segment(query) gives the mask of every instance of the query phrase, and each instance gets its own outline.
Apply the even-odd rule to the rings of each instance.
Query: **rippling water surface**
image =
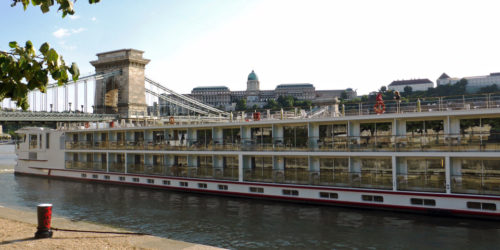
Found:
[[[73,220],[85,220],[115,226],[168,238],[234,249],[258,248],[323,249],[355,249],[359,248],[384,249],[441,249],[496,249],[500,243],[500,222],[454,218],[445,218],[367,210],[348,209],[326,206],[316,206],[238,198],[233,198],[112,185],[49,179],[25,176],[16,176],[8,170],[0,173],[0,205],[17,208],[34,210],[37,204],[43,202],[53,203],[55,215],[68,217]],[[13,165],[0,165],[0,169],[12,169]],[[0,151],[5,149],[0,146]]]

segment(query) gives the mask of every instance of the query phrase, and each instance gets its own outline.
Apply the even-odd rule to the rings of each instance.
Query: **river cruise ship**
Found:
[[[240,115],[213,122],[203,122],[175,117],[161,125],[125,122],[67,125],[54,129],[27,127],[16,131],[22,136],[17,146],[18,162],[15,173],[89,181],[94,181],[193,192],[345,206],[500,219],[500,96],[483,95],[455,99],[437,98],[430,100],[385,103],[383,110],[374,108],[374,103],[335,105],[321,111],[296,112],[292,118],[284,114]]]

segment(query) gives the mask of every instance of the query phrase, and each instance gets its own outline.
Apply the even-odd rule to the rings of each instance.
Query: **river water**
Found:
[[[234,249],[261,249],[276,248],[299,249],[480,249],[498,249],[500,242],[500,225],[499,221],[474,220],[458,218],[439,217],[368,210],[340,208],[329,206],[318,206],[240,198],[233,198],[122,186],[21,176],[15,176],[12,171],[16,161],[13,145],[0,145],[0,205],[13,208],[35,211],[37,203],[53,203],[55,216],[62,216],[77,221],[82,220],[119,227],[172,239]]]

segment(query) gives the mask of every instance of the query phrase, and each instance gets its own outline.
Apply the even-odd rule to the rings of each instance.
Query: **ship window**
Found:
[[[82,173],[81,176],[82,178],[86,178],[87,176],[87,174],[86,173]]]
[[[171,185],[170,180],[163,180],[163,184],[166,185]]]
[[[383,202],[383,196],[378,196],[366,195],[362,195],[362,199],[363,201],[378,202]]]
[[[467,202],[467,208],[471,209],[486,210],[490,210],[495,211],[496,209],[496,204],[492,203],[488,203],[472,202]]]
[[[133,178],[132,181],[135,182],[139,182],[139,178]]]
[[[410,201],[412,205],[423,205],[423,199],[413,198],[411,198]]]
[[[257,193],[264,193],[264,189],[260,187],[251,187],[249,188],[250,192]]]
[[[218,185],[218,189],[221,190],[228,190],[228,186],[226,185]]]
[[[110,180],[110,176],[109,175],[106,175],[105,174],[104,179],[109,180]]]
[[[154,179],[147,179],[147,183],[150,184],[154,184]]]
[[[35,149],[36,148],[38,143],[37,140],[37,135],[30,134],[30,147],[28,148],[33,149]]]
[[[92,178],[97,179],[98,179],[98,175],[96,174],[94,174],[93,176],[92,174]]]
[[[490,203],[482,203],[482,209],[485,210],[490,210],[495,211],[496,209],[496,204]]]
[[[181,182],[179,183],[181,187],[188,187],[188,182]]]
[[[119,179],[121,181],[125,181],[126,178],[122,176],[120,176]]]
[[[424,205],[427,206],[434,206],[436,205],[436,201],[432,199],[424,199]]]
[[[205,183],[198,183],[198,187],[201,188],[206,189],[207,188],[207,184]]]
[[[295,190],[283,189],[282,192],[283,195],[296,196],[300,195],[299,194],[298,190]]]
[[[49,149],[50,147],[50,133],[46,133],[46,148]]]
[[[336,199],[338,199],[338,195],[337,193],[325,192],[321,192],[319,193],[320,197],[321,198]]]

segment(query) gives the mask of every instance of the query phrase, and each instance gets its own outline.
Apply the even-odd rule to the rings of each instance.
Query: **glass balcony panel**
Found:
[[[124,173],[125,173],[125,165],[124,163],[120,163],[112,162],[113,163],[109,163],[109,172]]]

